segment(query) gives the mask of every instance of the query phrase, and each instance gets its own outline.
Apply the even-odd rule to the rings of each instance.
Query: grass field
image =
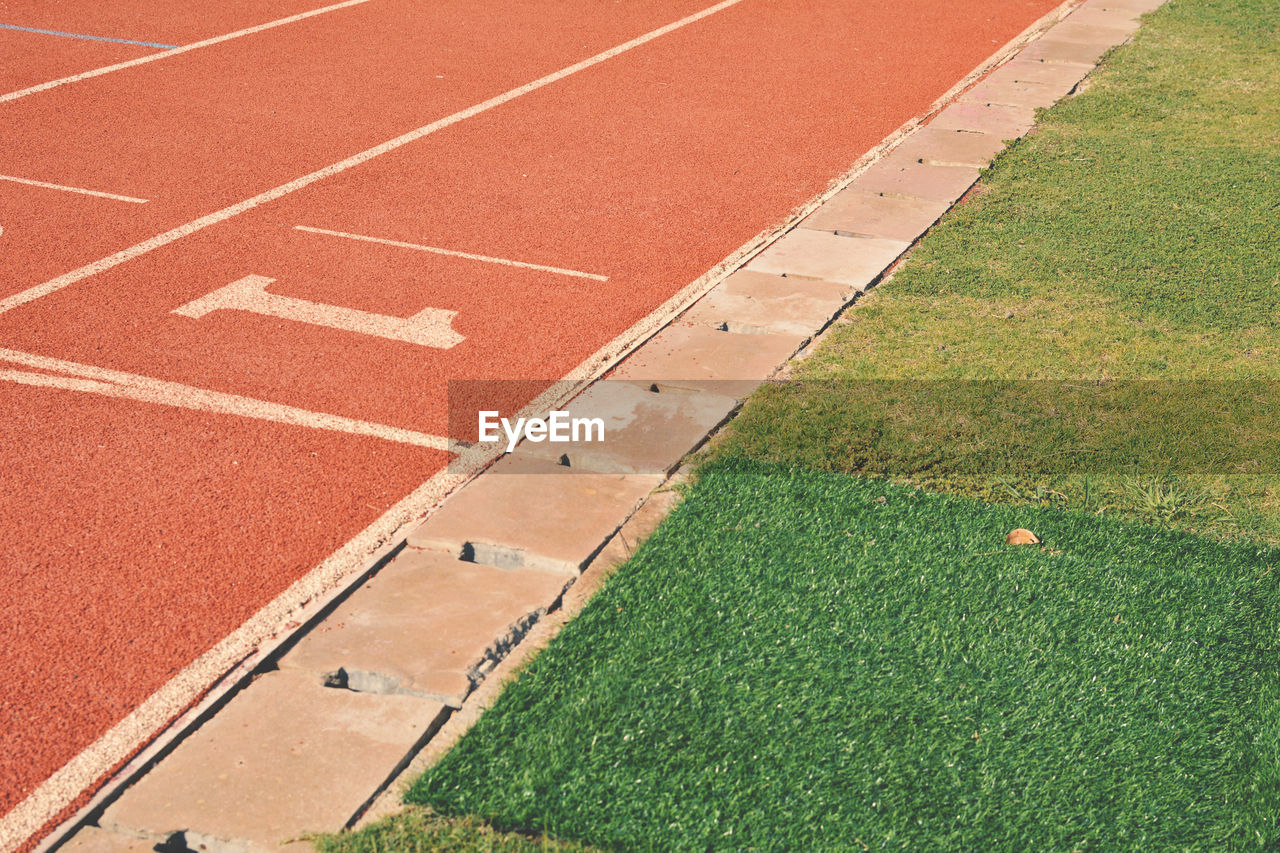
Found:
[[[1280,850],[1280,583],[1280,443],[1272,426],[1280,409],[1280,23],[1272,0],[1173,0],[1091,78],[1087,90],[1042,115],[1040,127],[987,170],[977,192],[929,233],[894,276],[849,313],[786,383],[761,388],[710,454],[688,498],[452,751],[410,790],[411,810],[364,832],[325,841],[332,850],[543,849],[548,837],[619,850]],[[1035,530],[1042,546],[1005,546],[1012,527]]]
[[[1073,850],[1243,849],[1280,841],[1280,671],[1274,665],[1280,618],[1279,552],[1043,508],[993,506],[868,480],[731,461],[707,469],[692,495],[437,768],[411,789],[410,802],[616,849],[840,849]],[[1018,525],[1036,530],[1044,547],[1006,546],[1003,535]]]

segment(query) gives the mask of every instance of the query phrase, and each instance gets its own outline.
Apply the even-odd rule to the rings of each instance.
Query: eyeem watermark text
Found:
[[[507,452],[512,452],[522,437],[537,444],[543,441],[555,442],[604,441],[604,420],[600,418],[573,418],[568,411],[553,410],[547,418],[517,418],[513,424],[509,418],[499,417],[499,411],[481,410],[478,414],[478,436],[481,443],[497,442],[501,440],[500,428],[507,438]]]

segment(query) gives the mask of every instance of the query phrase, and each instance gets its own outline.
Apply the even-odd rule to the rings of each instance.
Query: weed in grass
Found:
[[[1124,487],[1134,498],[1141,511],[1158,520],[1171,520],[1193,514],[1202,508],[1208,501],[1208,497],[1205,493],[1196,491],[1176,482],[1163,482],[1153,479],[1142,479],[1130,478],[1123,482]]]

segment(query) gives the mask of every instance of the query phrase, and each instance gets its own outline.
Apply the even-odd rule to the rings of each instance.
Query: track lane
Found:
[[[0,23],[152,42],[184,44],[299,13],[324,5],[323,0],[221,0],[216,3],[173,3],[166,0],[115,0],[107,4],[95,0],[4,0],[0,5]]]
[[[166,207],[151,200],[142,205],[0,180],[0,298],[25,289],[31,282],[44,280],[64,270],[68,257],[95,258],[110,254],[122,243],[164,228],[174,215]],[[62,177],[61,172],[37,178],[48,179]],[[107,191],[119,189],[95,187]],[[27,178],[31,175],[14,175]]]

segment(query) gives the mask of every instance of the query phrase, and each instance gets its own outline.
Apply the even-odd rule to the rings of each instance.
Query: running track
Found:
[[[357,0],[318,11],[323,0],[222,0],[174,12],[167,1],[0,0],[0,290],[0,578],[5,590],[0,636],[0,814],[5,813],[185,667],[444,467],[445,385],[448,379],[563,377],[704,272],[821,191],[851,163],[1058,3],[1051,0],[770,0],[481,0],[465,3]],[[330,319],[312,323],[234,307],[199,312],[202,297],[245,279],[262,300],[304,300]],[[417,343],[359,323],[425,313]],[[334,327],[332,308],[360,311],[355,330]]]

